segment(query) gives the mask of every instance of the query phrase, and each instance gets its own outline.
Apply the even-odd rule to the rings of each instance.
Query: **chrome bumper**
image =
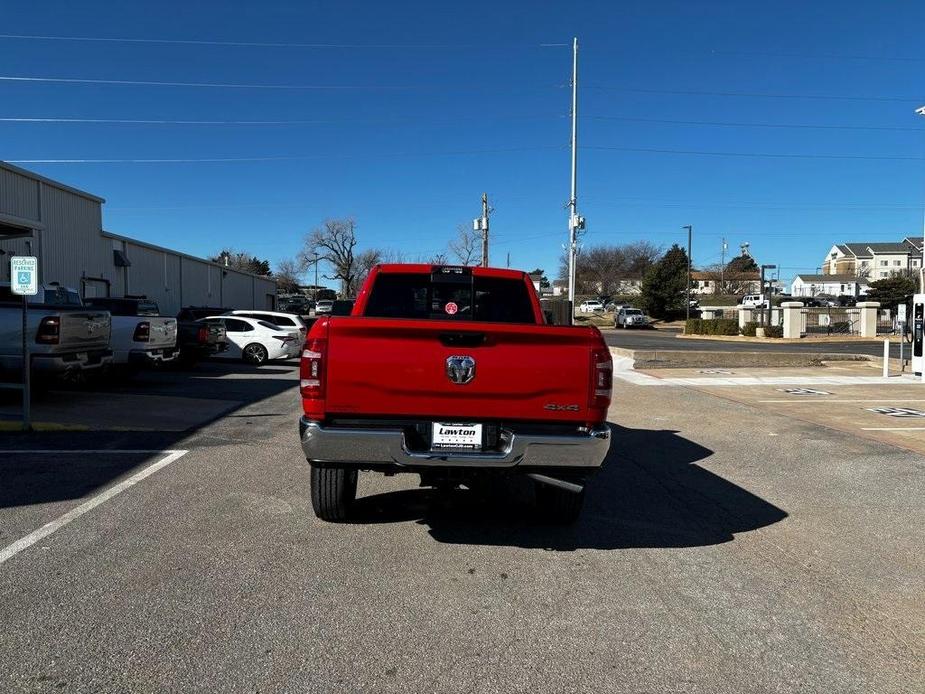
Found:
[[[364,464],[410,466],[506,468],[518,466],[561,468],[600,468],[610,446],[610,429],[605,426],[575,435],[520,435],[510,432],[505,447],[498,451],[471,453],[461,452],[413,451],[408,449],[402,429],[325,428],[320,423],[303,417],[300,423],[301,445],[308,462],[353,465],[361,468]]]

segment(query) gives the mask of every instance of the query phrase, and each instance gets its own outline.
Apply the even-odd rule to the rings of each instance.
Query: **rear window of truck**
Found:
[[[393,318],[431,319],[531,324],[536,322],[532,304],[524,280],[475,276],[470,273],[443,275],[436,272],[432,274],[414,273],[382,273],[376,276],[364,314],[368,317]]]

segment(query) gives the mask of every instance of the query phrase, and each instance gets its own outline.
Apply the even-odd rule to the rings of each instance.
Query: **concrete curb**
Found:
[[[821,366],[823,362],[846,361],[873,361],[872,356],[861,354],[787,352],[740,352],[649,350],[633,350],[611,346],[610,351],[615,360],[619,358],[624,364],[632,363],[632,368],[706,368],[729,367],[800,367]]]

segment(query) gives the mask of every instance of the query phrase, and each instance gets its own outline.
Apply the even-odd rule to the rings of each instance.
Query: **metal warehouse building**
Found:
[[[83,297],[142,295],[157,301],[163,314],[174,315],[184,306],[274,309],[276,304],[277,282],[268,278],[226,268],[218,264],[141,241],[103,231],[102,222],[103,199],[17,167],[0,162],[0,255],[0,281],[9,281],[9,255],[30,253],[38,257],[41,283],[55,282],[78,289]]]

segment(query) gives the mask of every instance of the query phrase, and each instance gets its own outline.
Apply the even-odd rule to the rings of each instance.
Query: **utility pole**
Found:
[[[686,304],[686,319],[690,319],[690,302],[691,288],[691,256],[692,234],[692,225],[687,225],[681,228],[686,229],[688,233],[687,254],[687,281]]]
[[[578,91],[578,45],[577,36],[573,40],[572,104],[571,111],[571,192],[568,206],[570,210],[569,221],[569,277],[568,294],[572,315],[574,315],[574,309],[576,282],[576,261],[578,232],[585,228],[585,220],[577,213],[577,147],[578,131],[577,127],[578,107],[577,95]]]
[[[315,276],[314,289],[314,300],[317,305],[318,291],[318,268],[319,254],[316,250],[314,253]]]
[[[507,258],[506,267],[509,268],[510,268],[510,252],[507,252]]]
[[[721,275],[720,290],[722,294],[725,294],[724,274],[725,264],[725,254],[727,247],[726,240],[724,236],[722,239],[721,256]]]
[[[487,193],[483,193],[482,198],[482,216],[473,220],[473,230],[482,232],[482,244],[481,267],[488,267],[489,261],[489,216],[492,210],[488,207],[488,198]]]

